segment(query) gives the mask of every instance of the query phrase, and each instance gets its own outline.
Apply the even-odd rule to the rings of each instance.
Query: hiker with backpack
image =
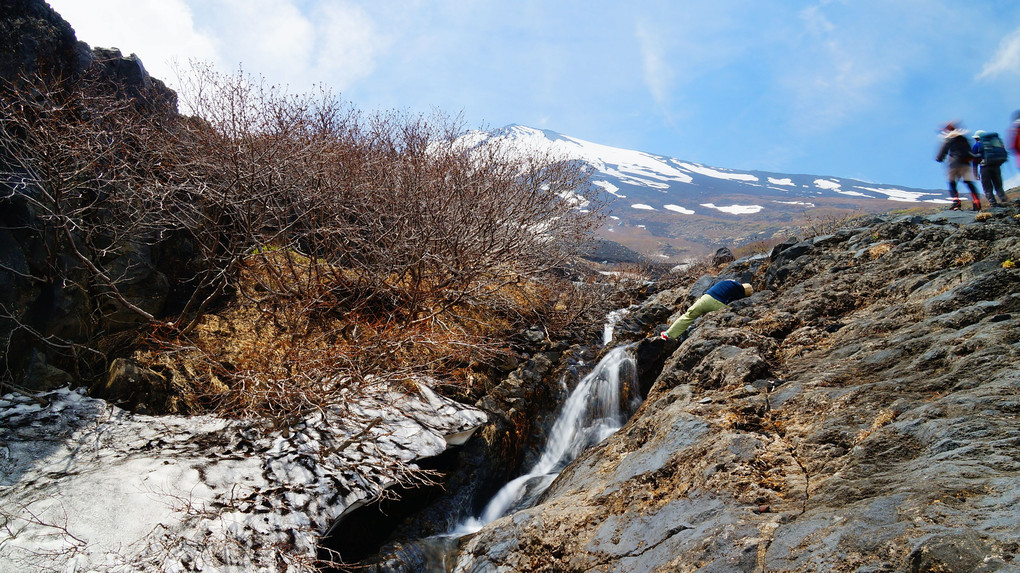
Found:
[[[962,207],[956,183],[961,180],[966,184],[970,192],[972,200],[972,210],[977,211],[981,209],[980,200],[974,182],[975,178],[972,172],[972,162],[975,158],[965,130],[962,129],[953,122],[948,122],[942,130],[943,141],[935,160],[942,163],[948,156],[949,160],[948,171],[949,188],[952,201],[951,210],[960,210]]]
[[[732,302],[753,295],[752,285],[748,283],[743,283],[733,280],[724,280],[717,283],[710,288],[693,304],[665,331],[661,332],[659,336],[665,340],[678,339],[696,319],[704,314],[718,310],[726,306]]]
[[[1008,200],[1004,191],[1001,170],[1001,165],[1007,161],[1008,155],[1004,145],[997,133],[978,130],[974,134],[975,142],[972,148],[972,152],[976,157],[973,168],[975,176],[979,176],[985,194],[991,207],[997,207],[999,202],[1005,204]],[[995,198],[998,194],[998,204]]]

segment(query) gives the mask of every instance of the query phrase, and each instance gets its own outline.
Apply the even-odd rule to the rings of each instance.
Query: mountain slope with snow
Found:
[[[474,132],[465,137],[471,142],[494,141],[525,152],[552,152],[555,156],[586,162],[594,171],[591,182],[604,191],[609,202],[613,223],[604,230],[603,235],[645,254],[669,259],[703,254],[722,246],[735,246],[784,234],[807,217],[834,216],[854,211],[880,212],[920,205],[935,206],[950,203],[944,191],[879,184],[841,177],[737,170],[710,166],[654,154],[597,144],[554,132],[517,125],[512,125],[487,132]]]

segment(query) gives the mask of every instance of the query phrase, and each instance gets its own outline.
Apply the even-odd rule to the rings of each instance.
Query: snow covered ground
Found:
[[[631,198],[629,205],[635,209],[654,211],[662,208],[682,214],[694,214],[697,204],[684,204],[685,200],[702,191],[716,197],[743,196],[770,198],[777,192],[793,198],[837,198],[841,196],[920,203],[949,204],[944,190],[921,189],[892,185],[884,185],[842,177],[822,177],[804,174],[782,174],[715,167],[644,152],[606,146],[550,131],[518,125],[510,125],[491,131],[474,131],[462,137],[461,143],[469,147],[487,141],[495,142],[523,152],[551,152],[557,156],[587,162],[594,171],[592,182],[616,198]],[[749,205],[742,209],[728,210],[700,204],[733,215],[751,215],[766,209],[767,205]],[[672,209],[670,205],[683,207],[689,212]]]
[[[487,419],[484,413],[441,397],[421,383],[418,392],[379,387],[354,404],[313,415],[288,430],[266,431],[251,422],[232,421],[206,416],[137,416],[107,403],[64,388],[43,396],[44,405],[16,393],[0,397],[0,572],[55,571],[190,571],[219,572],[308,570],[315,556],[317,540],[342,513],[376,497],[395,483],[412,479],[413,460],[435,455],[464,440]]]

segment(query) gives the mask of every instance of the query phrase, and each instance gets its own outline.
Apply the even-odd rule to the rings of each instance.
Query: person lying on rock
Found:
[[[724,280],[714,285],[692,305],[665,331],[661,332],[660,337],[664,339],[675,339],[685,332],[690,325],[699,317],[704,314],[721,309],[733,301],[749,296],[753,293],[752,285],[732,280]]]

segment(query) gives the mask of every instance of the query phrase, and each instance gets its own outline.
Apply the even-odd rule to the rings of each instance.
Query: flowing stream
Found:
[[[562,469],[588,448],[600,442],[623,426],[642,401],[637,380],[637,367],[633,352],[636,343],[617,347],[607,352],[593,370],[582,379],[568,397],[548,434],[548,440],[537,463],[526,473],[506,484],[489,502],[480,515],[468,518],[448,532],[405,547],[404,563],[415,562],[413,570],[443,573],[450,571],[457,558],[457,547],[459,539],[506,515],[531,506],[550,485]],[[607,341],[612,340],[612,328],[620,315],[610,317],[605,336]]]
[[[461,523],[450,535],[460,536],[475,532],[485,525],[514,511],[530,506],[552,482],[562,469],[587,448],[600,442],[620,428],[640,403],[641,398],[637,388],[636,364],[631,352],[632,344],[615,348],[607,353],[591,372],[581,380],[565,402],[559,415],[549,433],[549,439],[538,461],[528,472],[506,484],[490,501],[480,516],[470,518]]]

